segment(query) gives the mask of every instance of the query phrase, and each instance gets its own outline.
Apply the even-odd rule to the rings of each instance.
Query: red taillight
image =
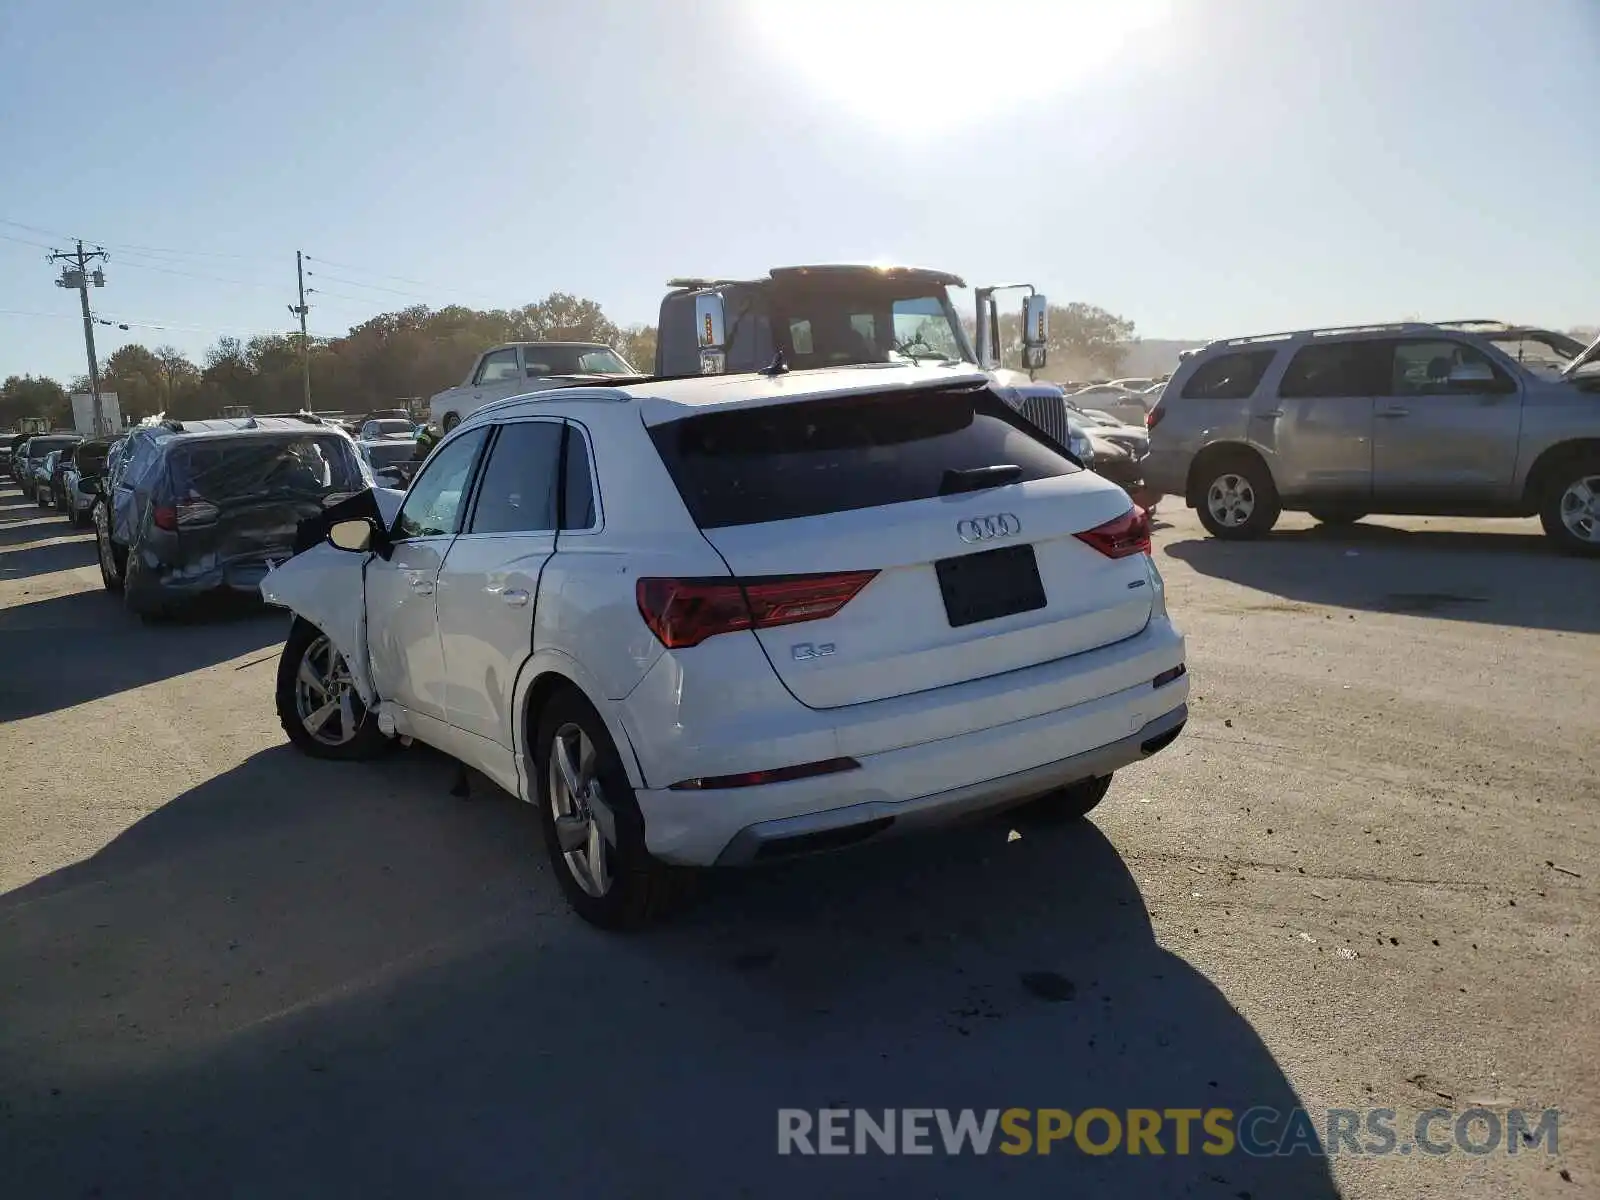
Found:
[[[636,601],[643,620],[664,646],[670,649],[689,648],[717,634],[747,629],[758,629],[825,618],[834,615],[877,574],[876,570],[851,572],[744,578],[640,578],[636,585]]]
[[[1128,512],[1095,528],[1074,535],[1108,557],[1117,559],[1150,552],[1150,517],[1144,508],[1134,505]]]
[[[860,768],[860,762],[850,757],[839,757],[810,763],[731,775],[687,779],[670,785],[668,790],[715,790],[755,786],[817,776]]]
[[[155,506],[152,511],[152,519],[157,528],[170,532],[177,531],[180,527],[212,523],[220,512],[215,505],[202,499],[192,498],[180,501],[174,506]]]
[[[1146,412],[1145,423],[1148,430],[1153,430],[1160,421],[1164,413],[1161,406],[1157,405]]]

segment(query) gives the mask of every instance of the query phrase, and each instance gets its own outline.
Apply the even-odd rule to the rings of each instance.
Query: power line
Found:
[[[53,247],[48,243],[26,239],[4,234],[0,234],[0,240],[46,249],[53,249]]]
[[[277,286],[261,283],[234,279],[206,274],[185,271],[174,268],[139,262],[123,262],[122,265],[141,270],[148,270],[160,273],[266,290],[277,290]]]
[[[363,267],[337,262],[323,258],[306,255],[306,261],[333,267],[337,270],[345,270],[380,278],[430,288],[435,287],[432,283],[411,278],[392,275],[373,271]]]
[[[428,300],[428,297],[414,293],[348,279],[308,271],[307,274],[318,279],[325,279],[343,285],[366,289],[421,300]]]

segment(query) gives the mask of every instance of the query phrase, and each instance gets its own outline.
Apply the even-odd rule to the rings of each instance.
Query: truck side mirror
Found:
[[[724,301],[720,293],[706,292],[695,296],[695,324],[701,374],[720,374],[725,370],[726,362],[725,348],[726,342]]]
[[[1045,366],[1047,357],[1048,331],[1048,303],[1045,295],[1034,293],[1024,300],[1022,317],[1023,365],[1026,370],[1036,370]]]

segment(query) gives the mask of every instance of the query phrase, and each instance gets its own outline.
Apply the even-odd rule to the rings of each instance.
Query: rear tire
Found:
[[[1309,515],[1315,520],[1321,524],[1334,527],[1347,526],[1358,522],[1369,514],[1362,512],[1347,512],[1328,510],[1312,510]]]
[[[91,517],[96,530],[97,551],[104,590],[114,594],[120,593],[124,590],[125,552],[119,554],[115,543],[111,540],[109,530],[109,516],[104,503],[94,506]]]
[[[1030,817],[1045,823],[1060,824],[1083,819],[1104,799],[1113,781],[1112,774],[1082,780],[1051,792],[1028,803],[1022,810]]]
[[[1227,540],[1248,540],[1262,537],[1273,528],[1281,512],[1281,504],[1269,470],[1258,457],[1247,453],[1231,453],[1200,463],[1202,489],[1197,498],[1197,513],[1202,524],[1212,536]]]
[[[292,743],[305,754],[315,758],[339,761],[356,761],[374,758],[397,745],[379,730],[376,718],[367,708],[349,680],[348,667],[318,626],[296,617],[280,659],[276,682],[275,701],[280,723]]]
[[[1539,515],[1545,534],[1562,553],[1584,557],[1600,557],[1600,455],[1588,454],[1573,457],[1550,471],[1540,507]]]
[[[622,762],[604,722],[581,694],[569,686],[553,694],[539,714],[534,740],[535,796],[551,866],[570,905],[582,919],[602,929],[617,931],[639,929],[666,914],[684,896],[691,872],[661,862],[649,853],[645,843],[643,819]],[[592,814],[609,810],[614,841],[604,835],[605,822]],[[562,850],[562,836],[568,837],[571,849]],[[598,858],[599,870],[590,866]]]

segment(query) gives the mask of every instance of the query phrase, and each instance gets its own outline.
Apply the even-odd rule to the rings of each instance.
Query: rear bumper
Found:
[[[845,807],[748,825],[737,833],[716,858],[716,865],[744,865],[761,860],[817,851],[881,836],[937,826],[1009,808],[1081,780],[1106,775],[1159,752],[1177,738],[1187,720],[1187,705],[1183,704],[1148,723],[1137,732],[1115,742],[1050,763],[994,779],[904,801],[871,800]]]
[[[177,566],[155,559],[146,548],[140,551],[143,569],[128,576],[126,586],[127,603],[135,612],[155,612],[172,603],[220,592],[237,593],[259,599],[261,583],[270,568],[269,559],[280,563],[292,557],[293,547],[286,546],[269,555],[254,555],[220,562],[215,554],[197,555],[193,561]]]
[[[1186,496],[1189,466],[1193,456],[1186,451],[1153,449],[1142,462],[1146,485],[1162,494],[1182,497]]]
[[[826,741],[784,737],[775,728],[755,747],[764,766],[817,761],[843,753],[861,765],[848,771],[763,785],[719,790],[672,790],[661,785],[673,779],[644,764],[650,787],[637,791],[649,850],[664,861],[690,865],[748,862],[772,854],[762,848],[796,836],[856,831],[869,837],[888,828],[916,828],[1018,803],[1080,779],[1108,773],[1158,751],[1187,718],[1188,675],[1156,688],[1152,679],[1184,661],[1184,641],[1163,617],[1141,636],[1054,668],[1047,684],[1060,706],[994,724],[995,715],[1029,700],[1022,677],[961,686],[954,703],[926,702],[918,725],[931,733],[941,725],[961,731],[866,752],[858,747],[872,724],[841,727]],[[1114,691],[1095,686],[1096,679],[1119,678]],[[728,765],[693,773],[709,775],[736,768],[732,761]],[[743,769],[750,769],[752,747],[745,745]],[[631,739],[638,724],[623,710]]]

